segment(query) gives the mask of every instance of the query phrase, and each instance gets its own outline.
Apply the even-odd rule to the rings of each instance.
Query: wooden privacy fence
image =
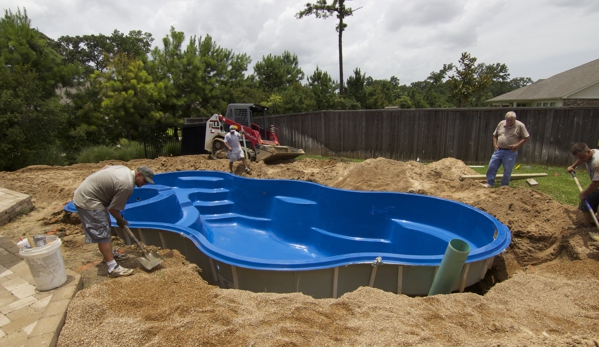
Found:
[[[519,151],[518,163],[525,163],[557,166],[570,165],[573,161],[570,150],[575,142],[586,142],[592,149],[597,146],[599,138],[599,107],[571,107],[567,108],[512,108],[442,109],[423,109],[409,110],[397,109],[342,111],[321,111],[297,114],[268,116],[267,121],[281,130],[281,144],[301,148],[309,155],[335,156],[364,159],[382,157],[404,161],[410,160],[435,161],[448,157],[459,159],[468,164],[488,163],[493,151],[492,134],[499,121],[503,120],[507,111],[514,110],[517,114],[517,119],[525,124],[532,138]]]

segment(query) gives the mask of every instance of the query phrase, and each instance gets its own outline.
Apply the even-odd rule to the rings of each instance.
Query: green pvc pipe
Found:
[[[451,291],[456,281],[471,250],[469,244],[460,239],[452,239],[449,243],[441,263],[428,294],[429,296],[439,294],[449,294]]]

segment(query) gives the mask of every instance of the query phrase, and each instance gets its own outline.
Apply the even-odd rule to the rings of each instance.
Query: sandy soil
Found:
[[[137,268],[136,273],[129,278],[109,279],[105,277],[106,268],[95,245],[86,245],[77,216],[64,212],[62,208],[72,197],[72,193],[85,177],[107,164],[123,164],[133,168],[144,164],[159,172],[182,170],[212,170],[227,171],[228,160],[210,160],[203,155],[120,162],[114,161],[65,167],[33,166],[14,172],[0,172],[0,186],[31,195],[35,209],[0,228],[0,234],[15,240],[24,234],[55,233],[63,240],[62,253],[66,266],[82,275],[84,287],[71,302],[66,321],[58,342],[59,346],[97,346],[116,345],[139,346],[443,346],[599,346],[599,247],[588,236],[589,229],[571,229],[567,226],[580,222],[576,208],[562,204],[533,189],[509,188],[486,189],[472,180],[459,181],[460,174],[476,174],[461,161],[449,158],[424,166],[416,162],[400,162],[379,158],[356,163],[334,160],[321,161],[310,159],[274,164],[254,163],[250,177],[306,180],[343,189],[396,191],[432,195],[463,202],[492,214],[512,230],[513,240],[506,253],[496,258],[494,266],[482,282],[463,293],[414,298],[365,287],[336,299],[317,299],[301,294],[270,294],[218,288],[205,283],[199,275],[200,268],[188,262],[176,251],[158,250],[167,259],[158,270],[146,273],[134,259],[123,262],[124,266]],[[115,237],[112,244],[134,255],[140,255],[140,251]]]

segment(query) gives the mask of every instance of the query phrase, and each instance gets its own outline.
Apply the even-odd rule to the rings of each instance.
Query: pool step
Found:
[[[208,189],[204,188],[197,188],[194,192],[188,195],[189,200],[193,203],[194,202],[203,201],[207,202],[208,201],[219,201],[226,200],[229,195],[229,190],[225,188],[212,188]]]
[[[252,217],[253,216],[242,215],[234,213],[222,213],[220,214],[210,214],[202,215],[202,219],[206,221],[217,222],[221,220],[225,220],[239,218],[245,220],[253,220],[263,222],[270,222],[271,220],[270,218]]]
[[[216,201],[195,201],[193,204],[202,216],[206,214],[206,215],[210,215],[227,214],[231,212],[234,205],[233,201],[225,200],[220,200]]]
[[[275,234],[282,239],[292,243],[303,243],[307,242],[310,236],[310,230],[320,218],[319,213],[318,204],[314,201],[301,198],[286,196],[274,196],[272,207],[272,216],[274,216],[272,224],[272,229]]]
[[[177,178],[176,186],[180,188],[192,188],[196,189],[200,188],[222,188],[226,182],[224,178],[212,176],[207,176],[203,177],[201,176],[184,176]]]

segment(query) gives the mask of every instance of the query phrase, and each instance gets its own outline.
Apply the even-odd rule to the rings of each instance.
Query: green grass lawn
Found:
[[[566,167],[555,167],[539,165],[525,164],[517,164],[518,169],[513,171],[512,174],[548,173],[548,177],[537,177],[533,178],[540,184],[533,187],[529,186],[525,179],[515,179],[512,177],[510,184],[511,187],[523,187],[537,190],[546,194],[556,200],[562,203],[577,206],[579,202],[579,190],[572,176],[566,171]],[[590,182],[590,178],[586,170],[579,168],[576,175],[584,190]],[[485,164],[483,168],[471,168],[480,174],[485,174],[488,166]],[[500,179],[496,179],[496,187],[499,187]],[[498,174],[503,173],[503,167],[499,170]]]

